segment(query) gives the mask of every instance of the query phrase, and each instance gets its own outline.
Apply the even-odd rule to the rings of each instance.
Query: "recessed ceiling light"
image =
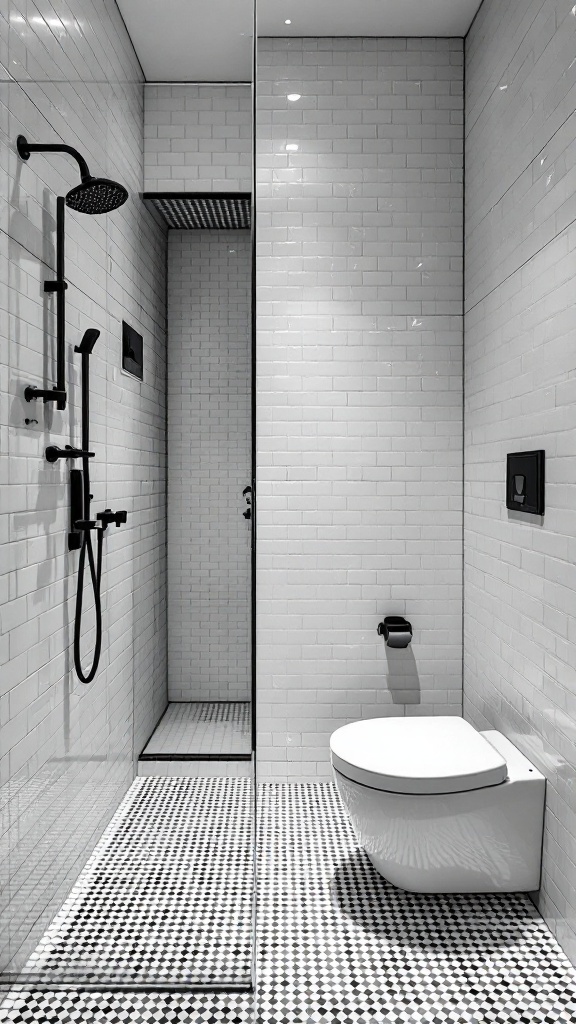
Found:
[[[287,25],[291,25],[291,19],[286,19],[284,23]]]
[[[287,99],[291,102],[295,102],[301,98],[301,94],[297,93],[289,93],[291,94],[287,94]]]
[[[286,144],[285,149],[288,151],[298,151],[299,147],[298,144],[293,143],[290,143]]]

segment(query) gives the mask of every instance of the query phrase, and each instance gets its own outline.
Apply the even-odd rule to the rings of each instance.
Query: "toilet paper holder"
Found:
[[[411,624],[403,616],[387,616],[377,627],[378,634],[384,637],[387,646],[394,648],[406,648],[411,642],[413,633]]]

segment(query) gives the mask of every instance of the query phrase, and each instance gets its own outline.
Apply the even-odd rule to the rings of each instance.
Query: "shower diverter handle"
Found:
[[[104,512],[97,513],[96,519],[102,524],[102,528],[105,529],[114,522],[117,528],[119,527],[127,522],[127,511],[123,510],[114,512],[110,509],[105,509]]]
[[[45,451],[46,460],[53,464],[60,459],[92,458],[96,453],[78,449],[68,445],[63,449],[53,445],[47,447]]]

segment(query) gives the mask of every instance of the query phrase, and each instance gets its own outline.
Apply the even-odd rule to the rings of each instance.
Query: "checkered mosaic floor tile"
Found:
[[[247,982],[251,974],[252,900],[251,783],[246,779],[153,778],[136,779],[64,904],[21,973],[27,978],[73,984],[77,981],[108,983],[195,983]]]
[[[437,896],[409,894],[393,888],[377,874],[360,849],[331,784],[262,786],[260,812],[258,984],[254,1007],[249,996],[206,996],[67,993],[21,996],[0,1017],[11,1024],[38,1024],[42,1021],[129,1024],[176,1022],[238,1024],[422,1024],[573,1024],[576,1017],[576,974],[528,898],[522,895]]]
[[[199,701],[195,702],[174,702],[170,704],[143,752],[147,756],[162,754],[178,755],[182,757],[189,755],[227,755],[249,754],[251,750],[251,728],[250,703],[245,701]]]
[[[73,754],[47,762],[29,779],[25,768],[0,789],[0,893],[0,971],[13,975],[21,970],[69,894],[90,851],[95,848],[129,785],[130,765],[121,762],[96,759],[83,761]]]
[[[241,994],[180,994],[167,992],[153,993],[82,993],[71,990],[51,993],[22,993],[10,997],[0,1009],[0,1021],[12,1024],[246,1024],[254,1020],[252,996]]]
[[[259,926],[257,1019],[262,1024],[310,1024],[321,1021],[331,1024],[553,1024],[573,1024],[576,1014],[576,975],[528,898],[522,895],[454,896],[415,895],[396,889],[380,877],[359,847],[332,784],[264,785],[261,791],[259,878]]]

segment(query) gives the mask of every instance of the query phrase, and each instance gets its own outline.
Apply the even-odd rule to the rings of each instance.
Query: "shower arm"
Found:
[[[73,147],[63,144],[37,144],[29,143],[25,137],[20,135],[17,140],[17,149],[20,156],[23,160],[28,160],[31,153],[36,152],[41,152],[64,153],[71,156],[77,161],[82,179],[83,181],[91,177],[87,163],[80,153]]]

